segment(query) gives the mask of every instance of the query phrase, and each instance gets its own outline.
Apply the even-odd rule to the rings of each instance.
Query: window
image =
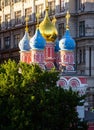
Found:
[[[85,36],[85,21],[81,21],[80,23],[79,21],[79,35],[80,37]]]
[[[0,1],[0,10],[1,8],[1,4],[2,6],[1,1],[1,0]]]
[[[10,47],[10,37],[8,36],[9,37],[5,37],[4,40],[5,49],[11,48]]]
[[[20,40],[20,36],[21,35],[18,34],[14,35],[14,47],[18,47],[18,45]]]
[[[20,24],[21,22],[21,11],[17,11],[16,13],[15,11],[15,24]]]
[[[79,5],[78,3],[79,7],[79,10],[84,11],[85,7],[85,0],[79,0]]]
[[[10,0],[5,0],[5,6],[6,6],[10,5]]]
[[[44,9],[43,4],[39,4],[41,5],[37,5],[36,8],[36,13],[39,13],[40,17],[43,17],[44,15]]]
[[[59,25],[58,23],[58,27],[59,39],[63,36],[61,35],[64,35],[64,23],[60,23]]]
[[[87,62],[86,61],[85,57],[86,57],[85,47],[83,50],[83,63]]]
[[[0,39],[0,51],[1,49],[1,37]]]
[[[10,14],[6,14],[8,15],[5,15],[5,25],[6,27],[10,27]]]
[[[79,63],[82,63],[82,50],[79,50]]]
[[[15,3],[23,1],[21,0],[14,0]]]
[[[28,8],[26,9],[25,10],[25,17],[28,16],[30,21],[32,20],[31,16],[32,10],[32,8]]]
[[[60,12],[64,12],[65,10],[65,0],[60,0]]]
[[[55,1],[50,1],[52,2],[48,2],[49,11],[49,15],[51,15],[55,14]]]
[[[1,15],[0,17],[0,31],[1,29]]]

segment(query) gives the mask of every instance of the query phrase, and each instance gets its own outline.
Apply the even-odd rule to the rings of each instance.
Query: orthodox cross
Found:
[[[66,18],[66,26],[67,30],[69,27],[69,22],[70,16],[69,11],[67,11]]]
[[[28,31],[28,25],[29,17],[27,15],[25,19],[26,23],[26,28],[25,29],[27,33]]]
[[[37,12],[36,17],[37,25],[39,25],[39,20],[40,14],[38,13]]]

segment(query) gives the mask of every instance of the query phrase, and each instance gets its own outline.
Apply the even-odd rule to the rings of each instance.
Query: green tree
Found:
[[[78,93],[72,91],[71,89],[68,91],[56,86],[56,81],[57,81],[59,77],[58,78],[59,73],[54,69],[50,70],[52,71],[47,71],[41,70],[41,68],[36,64],[29,65],[24,63],[20,63],[18,64],[14,61],[8,60],[10,61],[3,63],[5,64],[0,65],[0,130],[52,130],[66,130],[73,126],[73,125],[78,123],[78,115],[75,109],[76,106],[79,105],[79,101],[81,100],[81,97],[79,97]]]

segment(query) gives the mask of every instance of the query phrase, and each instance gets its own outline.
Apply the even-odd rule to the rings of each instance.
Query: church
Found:
[[[30,64],[37,63],[41,68],[45,70],[49,70],[53,68],[56,68],[59,72],[60,70],[60,80],[56,82],[58,86],[64,87],[64,89],[69,89],[69,87],[71,87],[73,91],[78,91],[79,93],[79,95],[84,95],[86,91],[88,85],[87,82],[87,78],[84,76],[77,75],[75,64],[75,51],[76,45],[75,40],[71,37],[69,25],[70,14],[67,10],[66,19],[66,28],[64,36],[59,40],[57,39],[58,33],[58,31],[55,25],[56,21],[56,18],[54,17],[51,22],[49,15],[48,14],[48,6],[47,7],[46,5],[45,16],[42,22],[40,24],[39,21],[39,17],[38,13],[37,16],[36,14],[37,20],[36,30],[34,35],[31,39],[29,36],[28,29],[28,18],[26,18],[26,24],[25,33],[23,37],[20,41],[19,43],[20,55],[20,61],[23,62]],[[83,119],[85,115],[84,114],[84,110],[85,110],[84,106],[80,107],[78,105],[78,109],[79,116],[82,120]]]

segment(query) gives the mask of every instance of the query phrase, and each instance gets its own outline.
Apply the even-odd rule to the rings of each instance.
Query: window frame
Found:
[[[6,36],[8,37],[4,37],[4,45],[5,49],[9,49],[11,44],[11,41],[10,36]]]
[[[80,21],[79,24],[79,37],[84,37],[85,35],[85,21]]]

